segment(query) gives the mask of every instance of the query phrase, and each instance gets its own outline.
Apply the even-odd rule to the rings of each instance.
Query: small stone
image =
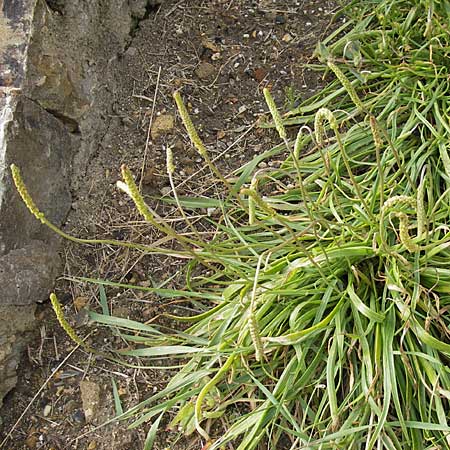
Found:
[[[162,114],[159,116],[157,116],[153,122],[151,129],[151,136],[153,140],[155,140],[162,135],[168,134],[173,130],[174,126],[174,117],[170,114]]]
[[[282,41],[287,42],[293,41],[292,40],[293,38],[292,37],[289,33],[287,33],[282,37]]]
[[[131,58],[137,55],[138,51],[137,48],[131,46],[126,50],[125,55],[126,57],[130,57]]]
[[[240,106],[238,110],[238,114],[241,114],[245,112],[246,110],[247,112],[247,107],[245,105],[241,105],[243,106]]]
[[[275,24],[280,25],[282,25],[286,23],[286,19],[285,16],[281,15],[277,15],[275,18]]]
[[[206,49],[210,50],[214,53],[216,53],[220,52],[220,47],[215,43],[208,39],[204,39],[203,41],[202,39],[202,46]]]
[[[52,406],[49,404],[47,404],[44,408],[43,413],[44,417],[48,417],[50,414],[52,410]]]
[[[221,54],[218,52],[211,55],[211,60],[215,61],[220,59],[221,58]]]
[[[216,71],[215,67],[211,63],[205,62],[201,62],[195,71],[195,72],[199,79],[205,80],[210,79],[215,75]]]
[[[81,396],[85,419],[88,423],[93,421],[98,410],[100,405],[100,399],[101,391],[100,387],[97,383],[90,381],[84,380],[80,382],[80,386]]]
[[[160,191],[162,196],[166,196],[170,194],[171,190],[172,190],[170,186],[165,186],[160,189]]]
[[[87,449],[88,450],[94,450],[97,448],[97,444],[96,441],[91,441],[88,446]]]
[[[261,82],[263,81],[267,74],[267,71],[264,69],[260,67],[259,67],[254,70],[254,77],[256,81],[260,83]]]
[[[226,135],[225,131],[223,130],[219,130],[217,133],[216,138],[219,140],[223,139]]]
[[[72,414],[72,418],[74,421],[75,422],[79,424],[84,424],[85,420],[85,415],[83,411],[79,409]]]
[[[73,304],[74,304],[76,310],[78,311],[85,307],[86,306],[88,302],[88,298],[84,296],[78,296],[73,300]]]

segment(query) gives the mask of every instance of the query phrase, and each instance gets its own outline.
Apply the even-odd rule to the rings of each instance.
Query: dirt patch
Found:
[[[323,82],[315,73],[302,67],[308,60],[316,43],[330,25],[335,3],[326,1],[258,1],[242,0],[180,1],[165,1],[161,7],[152,9],[147,19],[141,22],[130,45],[114,64],[111,75],[119,82],[112,109],[104,112],[108,128],[85,174],[80,173],[74,183],[77,188],[66,228],[68,232],[80,237],[132,240],[150,244],[161,237],[138,217],[127,198],[115,188],[121,164],[126,163],[137,176],[137,180],[152,207],[174,225],[180,234],[186,231],[175,209],[157,199],[171,191],[165,165],[166,147],[173,147],[176,170],[174,176],[179,195],[221,195],[221,189],[191,146],[177,116],[172,98],[173,89],[180,89],[202,137],[224,176],[258,153],[279,142],[274,133],[257,127],[256,122],[266,110],[261,89],[269,85],[278,104],[285,111],[295,106],[299,98],[311,95]],[[74,345],[57,324],[48,305],[43,305],[38,312],[40,330],[20,371],[21,376],[17,389],[4,401],[3,434],[8,433],[37,393],[36,398],[17,425],[3,449],[142,449],[149,424],[135,430],[126,430],[126,423],[94,430],[115,414],[112,379],[125,410],[164,386],[171,374],[166,372],[122,367],[78,349],[70,355]],[[148,285],[167,283],[168,288],[183,282],[183,262],[168,256],[147,256],[110,246],[86,247],[68,244],[65,248],[65,276],[85,276]],[[72,283],[61,279],[56,287],[66,315],[89,345],[97,349],[120,348],[124,343],[109,330],[93,327],[85,311],[101,309],[98,289],[95,285]],[[107,289],[108,308],[112,314],[141,321],[154,320],[163,309],[173,306],[153,295]],[[199,442],[192,438],[173,444],[178,437],[176,431],[159,434],[155,449],[200,448]],[[86,385],[95,393],[95,406],[85,411],[89,402]],[[201,217],[212,211],[200,211],[198,219],[201,231]]]

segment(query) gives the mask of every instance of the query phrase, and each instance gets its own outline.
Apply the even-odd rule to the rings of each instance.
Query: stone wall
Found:
[[[37,205],[54,224],[62,225],[71,205],[71,188],[74,184],[73,173],[82,174],[108,124],[107,114],[114,89],[114,81],[109,75],[111,65],[124,50],[133,30],[154,4],[155,0],[0,0],[0,401],[16,383],[16,370],[21,352],[26,344],[27,334],[33,328],[35,304],[46,300],[61,267],[58,252],[60,244],[58,238],[30,215],[20,200],[12,184],[9,167],[13,163],[20,167],[26,183]]]

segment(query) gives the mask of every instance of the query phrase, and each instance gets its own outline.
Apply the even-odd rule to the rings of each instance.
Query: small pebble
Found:
[[[275,22],[277,25],[281,25],[286,23],[286,19],[285,16],[281,15],[277,15],[275,18]]]
[[[170,194],[171,192],[171,187],[169,186],[165,186],[160,189],[160,191],[162,196],[166,196]]]
[[[47,404],[44,408],[43,413],[44,417],[48,417],[50,414],[52,410],[52,406],[49,404]]]
[[[85,420],[85,416],[83,411],[79,409],[80,410],[76,410],[72,415],[72,419],[75,420],[73,421],[79,424],[84,424]]]

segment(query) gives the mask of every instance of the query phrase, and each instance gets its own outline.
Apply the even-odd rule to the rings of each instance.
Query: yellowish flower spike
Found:
[[[61,305],[58,300],[57,296],[53,292],[50,296],[51,303],[56,316],[59,323],[64,330],[74,343],[84,348],[92,353],[96,352],[88,346],[76,333],[75,331],[67,321],[64,316],[64,314]]]
[[[325,130],[324,127],[324,122],[328,121],[332,130],[336,133],[338,132],[338,126],[337,121],[333,113],[329,109],[325,108],[320,108],[317,112],[315,116],[314,130],[314,134],[317,144],[322,146],[324,143]]]
[[[382,148],[383,142],[381,137],[379,128],[378,128],[375,117],[371,116],[370,117],[370,126],[375,146],[378,151]]]
[[[347,92],[355,105],[360,111],[364,111],[364,107],[353,86],[349,80],[340,69],[337,65],[330,61],[328,61],[328,67],[332,70]]]
[[[132,174],[128,167],[122,164],[121,171],[124,182],[118,182],[116,187],[118,187],[130,196],[139,212],[147,222],[163,233],[164,233],[180,243],[188,253],[195,255],[190,245],[193,244],[197,245],[199,242],[195,242],[184,236],[178,235],[174,229],[168,224],[154,211],[147,205],[139,191]]]
[[[173,95],[175,101],[180,115],[189,137],[192,143],[202,157],[207,157],[207,151],[205,146],[199,136],[195,128],[185,105],[178,90]]]
[[[276,211],[265,202],[264,201],[258,194],[254,189],[247,188],[243,188],[242,190],[241,188],[241,193],[250,197],[254,202],[254,203],[267,213],[272,217],[276,217],[277,215]]]
[[[417,234],[419,238],[423,238],[427,231],[427,221],[425,203],[425,189],[426,183],[425,172],[423,172],[419,186],[417,190],[417,207],[416,205],[417,213]]]
[[[35,204],[25,185],[25,184],[21,176],[20,169],[15,165],[13,164],[10,166],[14,183],[19,194],[30,212],[39,220],[44,224],[46,223],[44,213],[41,212]]]
[[[408,217],[404,212],[399,212],[395,214],[399,220],[399,234],[400,240],[407,250],[412,253],[419,251],[420,247],[412,241],[408,231],[409,223]]]
[[[264,88],[263,93],[268,107],[271,114],[277,131],[281,139],[285,140],[287,137],[285,128],[283,124],[281,116],[278,110],[274,100],[268,88]]]
[[[139,212],[149,223],[153,224],[155,223],[155,219],[152,213],[146,204],[141,194],[140,194],[131,172],[126,165],[121,165],[121,171],[122,177],[127,188],[125,190],[123,185],[118,183],[118,187],[125,191],[131,198],[135,204]]]
[[[175,173],[175,168],[173,160],[173,153],[171,148],[169,147],[171,146],[167,146],[166,151],[166,168],[168,175],[173,175],[174,171]]]
[[[210,169],[225,186],[231,191],[232,189],[229,183],[214,164],[209,157],[205,146],[199,136],[194,126],[187,110],[181,97],[180,93],[177,90],[173,95],[175,101],[180,115],[183,123],[187,131],[189,137],[192,143],[204,160]]]
[[[415,207],[416,202],[415,201],[412,197],[404,195],[399,195],[391,197],[390,198],[386,200],[383,206],[383,212],[385,212],[389,209],[394,207],[395,206],[399,206],[404,205],[408,206]]]
[[[249,225],[254,225],[256,222],[256,204],[254,199],[252,195],[251,194],[248,198],[249,216]],[[257,189],[259,180],[257,176],[257,174],[255,174],[252,179],[249,189],[254,192],[257,192]]]

